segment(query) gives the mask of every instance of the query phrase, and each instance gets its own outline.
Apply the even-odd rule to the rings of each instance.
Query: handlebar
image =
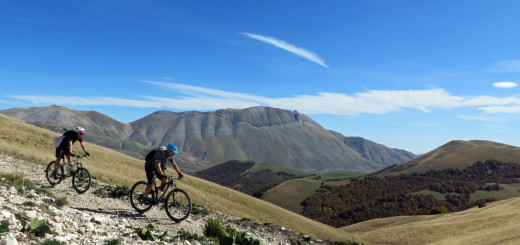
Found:
[[[89,157],[89,155],[85,154],[81,155],[73,154],[70,155],[73,157],[80,158],[85,157]]]
[[[169,178],[168,176],[168,181],[171,181],[177,180],[181,179],[178,177],[171,176]]]

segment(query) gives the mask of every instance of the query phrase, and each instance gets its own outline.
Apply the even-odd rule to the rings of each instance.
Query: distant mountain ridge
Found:
[[[364,158],[377,163],[383,164],[387,164],[391,163],[396,164],[400,163],[405,162],[416,157],[413,153],[403,150],[393,148],[389,150],[389,148],[385,146],[363,138],[361,137],[346,137],[339,133],[333,131],[329,131],[332,133],[339,139],[343,141],[346,145],[360,154]]]
[[[320,172],[344,170],[367,172],[376,171],[398,162],[400,157],[408,157],[405,161],[415,156],[411,153],[378,145],[378,151],[366,150],[359,147],[355,150],[348,145],[345,136],[325,129],[313,120],[299,112],[267,107],[254,107],[243,109],[225,109],[209,112],[188,111],[184,112],[159,111],[127,124],[119,122],[99,112],[74,110],[59,106],[48,106],[44,107],[18,108],[0,111],[0,113],[19,119],[31,124],[58,132],[62,132],[62,128],[74,128],[79,125],[87,129],[86,139],[98,144],[114,149],[135,157],[142,158],[152,147],[174,142],[179,146],[181,151],[177,158],[178,162],[185,170],[195,172],[231,160],[264,162],[290,169],[311,172]],[[363,142],[363,138],[357,138],[358,142]],[[359,152],[369,152],[369,155]]]

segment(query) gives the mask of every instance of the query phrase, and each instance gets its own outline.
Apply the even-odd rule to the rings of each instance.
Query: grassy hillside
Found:
[[[190,195],[193,201],[211,209],[221,211],[239,217],[246,217],[259,222],[266,222],[278,224],[302,233],[311,235],[322,239],[341,240],[352,240],[352,235],[309,219],[277,206],[236,191],[187,175],[184,180],[179,183],[181,188],[185,189]],[[52,140],[59,134],[27,124],[23,121],[0,115],[0,154],[24,160],[43,165],[47,164],[54,159],[54,151]],[[136,159],[103,147],[97,146],[86,142],[86,146],[92,157],[83,160],[84,165],[98,180],[113,184],[130,186],[137,181],[145,179],[143,160]],[[72,151],[81,153],[80,144],[75,144]],[[173,175],[172,170],[167,170],[167,174]]]
[[[301,213],[303,209],[300,203],[305,199],[309,197],[314,194],[316,190],[320,187],[321,181],[310,179],[296,179],[287,181],[273,188],[266,192],[261,199],[275,204],[279,206],[297,213]]]
[[[440,170],[448,168],[457,168],[462,169],[471,165],[478,161],[482,162],[491,159],[503,162],[520,162],[520,147],[513,146],[489,141],[477,140],[468,141],[454,140],[428,153],[402,164],[395,165],[379,172],[379,174],[410,174],[414,172],[421,173],[430,170]]]
[[[403,216],[381,219],[371,220],[341,228],[343,231],[354,234],[355,236],[373,244],[394,244],[398,245],[413,244],[434,244],[438,245],[449,244],[470,244],[474,245],[485,244],[520,244],[520,233],[517,231],[520,226],[520,213],[517,208],[520,207],[520,198],[513,198],[492,203],[488,203],[486,207],[482,208],[473,208],[462,212],[446,214],[421,216]]]
[[[305,178],[291,180],[284,182],[265,192],[261,199],[297,213],[301,213],[303,209],[301,202],[315,193],[319,189],[322,184],[336,186],[350,183],[349,179],[365,175],[365,173],[346,171],[339,171],[337,172],[331,172],[319,174]]]
[[[194,176],[228,187],[258,198],[263,196],[266,191],[284,182],[292,179],[305,177],[311,174],[291,170],[265,163],[249,161],[242,161],[234,160],[223,163],[195,173]]]

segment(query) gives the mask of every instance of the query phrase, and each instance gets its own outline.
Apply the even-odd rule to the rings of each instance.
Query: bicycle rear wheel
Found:
[[[54,165],[56,161],[53,161],[49,163],[46,169],[46,177],[49,183],[53,186],[60,183],[65,176],[63,166],[59,165],[58,169],[54,170]]]
[[[192,207],[191,200],[188,194],[184,190],[176,188],[170,192],[166,198],[165,204],[165,209],[167,214],[170,218],[176,222],[180,222],[186,219],[190,215]]]
[[[78,168],[73,174],[72,180],[72,184],[75,190],[80,194],[84,193],[85,192],[90,188],[91,184],[91,177],[87,169],[83,168]]]
[[[144,197],[144,193],[147,186],[147,182],[143,181],[139,181],[135,183],[131,189],[130,194],[130,202],[132,207],[139,213],[143,213],[149,210],[152,206],[153,205],[152,200],[155,200],[154,193],[153,191],[150,191],[151,196],[152,196],[150,200],[148,197]]]

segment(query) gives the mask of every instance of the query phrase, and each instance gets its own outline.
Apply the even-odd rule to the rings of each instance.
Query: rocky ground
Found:
[[[144,214],[139,214],[133,210],[127,197],[112,198],[114,187],[94,181],[92,186],[85,194],[77,194],[72,187],[71,178],[66,179],[52,188],[45,178],[45,167],[10,157],[0,156],[0,173],[17,174],[32,182],[38,187],[49,191],[54,194],[55,198],[45,195],[33,190],[22,192],[13,187],[7,186],[0,186],[0,220],[9,227],[6,233],[1,233],[0,244],[115,244],[213,244],[207,240],[183,240],[184,237],[196,234],[200,237],[204,237],[203,228],[208,219],[218,219],[223,227],[230,226],[237,231],[246,233],[247,237],[257,239],[263,244],[331,244],[330,242],[319,240],[273,224],[260,224],[250,220],[246,220],[230,216],[219,212],[211,211],[207,214],[200,214],[190,215],[187,220],[177,223],[168,218],[164,210],[156,206]],[[37,236],[30,232],[22,232],[22,223],[14,216],[18,214],[29,222],[37,218],[44,221],[54,233]],[[163,240],[143,240],[137,233],[138,228],[151,231],[157,237],[167,232]],[[56,205],[56,199],[66,199],[69,203],[63,206]]]

